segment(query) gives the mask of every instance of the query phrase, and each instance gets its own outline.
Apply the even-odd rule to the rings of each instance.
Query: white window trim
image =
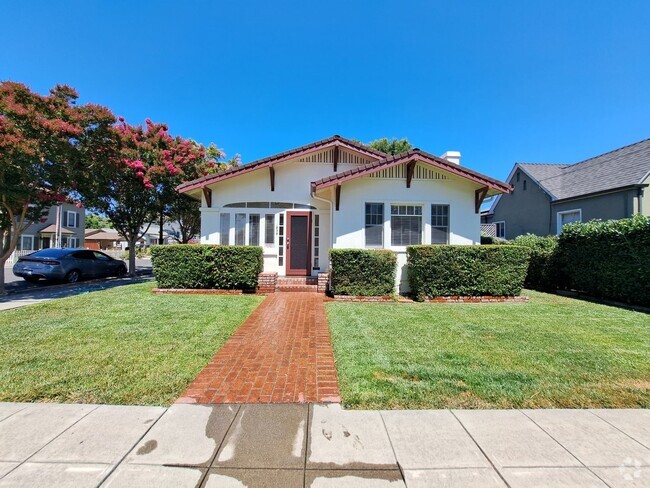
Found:
[[[387,204],[382,201],[373,200],[375,201],[364,201],[363,206],[363,217],[362,215],[364,249],[373,250],[386,249],[386,208]],[[367,244],[366,239],[366,204],[381,204],[383,209],[382,222],[381,226],[382,228],[382,245],[379,246],[375,245],[371,245]],[[388,220],[388,226],[390,229],[390,214]]]
[[[21,250],[34,251],[35,237],[34,235],[30,234],[22,234],[20,237]],[[31,238],[31,244],[30,249],[24,249],[23,244],[23,239],[26,238]]]
[[[431,201],[429,204],[427,216],[428,218],[425,224],[425,237],[426,241],[423,241],[423,244],[432,245],[431,239],[433,215],[432,214],[432,206],[437,205],[448,206],[448,223],[447,230],[448,228],[447,237],[447,245],[451,244],[452,236],[452,206],[450,202]],[[434,244],[437,245],[442,245],[440,244]]]
[[[392,205],[397,205],[418,206],[422,208],[422,212],[420,216],[422,220],[421,231],[421,244],[430,244],[430,238],[427,237],[426,231],[428,230],[430,234],[430,210],[429,210],[427,219],[426,205],[428,204],[421,202],[390,202],[385,204],[384,213],[386,217],[384,229],[384,249],[387,249],[399,252],[406,252],[407,246],[396,246],[392,245],[391,219],[392,217]],[[365,224],[365,211],[364,213],[364,226]],[[386,205],[388,205],[388,209],[386,211]]]
[[[77,212],[68,210],[66,212],[66,219],[67,227],[74,228],[78,228],[79,226],[79,215]],[[74,225],[70,225],[70,215],[71,215],[75,216],[73,217]]]
[[[556,220],[557,232],[558,236],[561,233],[563,225],[562,224],[562,220],[561,216],[567,214],[574,213],[578,212],[579,216],[579,218],[578,222],[582,222],[582,212],[581,208],[576,208],[578,209],[574,209],[562,211],[558,211],[557,213]]]
[[[505,239],[506,231],[506,224],[505,220],[501,220],[503,221],[497,221],[493,222],[495,225],[495,233],[498,233],[497,229],[498,229],[497,223],[498,224],[503,224],[503,237],[501,237],[497,235],[496,237],[498,238]]]

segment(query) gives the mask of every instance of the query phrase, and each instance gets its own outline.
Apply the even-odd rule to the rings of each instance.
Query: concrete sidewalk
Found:
[[[336,404],[228,405],[175,405],[169,408],[81,405],[0,403],[0,487],[228,487],[438,487],[650,487],[650,410],[638,410],[366,411],[346,411]]]

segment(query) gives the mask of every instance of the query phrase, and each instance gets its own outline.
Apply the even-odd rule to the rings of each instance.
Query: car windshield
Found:
[[[60,258],[70,253],[72,251],[69,249],[48,248],[50,249],[46,249],[38,251],[29,255],[29,257],[44,258]]]

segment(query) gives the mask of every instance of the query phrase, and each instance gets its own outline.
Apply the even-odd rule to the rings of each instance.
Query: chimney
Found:
[[[451,163],[455,164],[460,165],[461,153],[458,151],[447,151],[440,157]]]

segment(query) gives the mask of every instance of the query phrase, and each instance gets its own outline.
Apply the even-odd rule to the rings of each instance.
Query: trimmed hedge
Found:
[[[528,268],[529,250],[518,246],[502,245],[463,246],[455,245],[420,245],[407,247],[407,265],[410,288],[416,299],[420,300],[441,296],[515,296],[521,293]]]
[[[159,288],[216,289],[253,289],[257,286],[258,274],[263,270],[263,253],[261,247],[253,246],[236,246],[192,245],[180,244],[174,245],[153,246],[151,250],[153,270]]]
[[[598,297],[646,306],[650,306],[650,217],[638,215],[628,219],[566,224],[559,237],[557,258],[558,260],[559,286],[577,290]]]
[[[393,252],[385,250],[339,249],[332,249],[329,254],[331,271],[330,275],[332,294],[337,295],[370,296],[386,296],[393,295],[395,291],[396,273],[396,256]]]
[[[556,263],[557,237],[553,236],[542,237],[531,234],[527,234],[517,237],[510,242],[515,245],[528,248],[530,251],[530,261],[525,282],[526,287],[544,291],[553,291],[557,288]]]
[[[480,244],[483,245],[508,245],[510,241],[496,237],[484,235],[480,235]]]

